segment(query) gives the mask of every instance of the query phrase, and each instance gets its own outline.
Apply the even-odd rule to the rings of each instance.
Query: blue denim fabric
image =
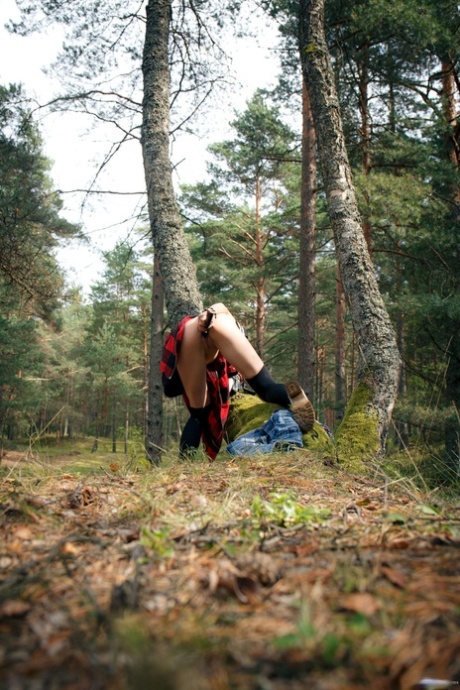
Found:
[[[302,435],[300,428],[294,419],[291,412],[285,409],[281,409],[273,412],[268,421],[265,422],[262,427],[251,431],[238,437],[227,446],[227,452],[233,455],[251,455],[268,453],[278,450],[285,450],[303,446]]]

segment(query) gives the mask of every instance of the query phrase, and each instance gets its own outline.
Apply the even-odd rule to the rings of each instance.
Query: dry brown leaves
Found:
[[[58,461],[52,468],[8,468],[1,482],[0,505],[0,686],[11,690],[111,688],[213,690],[247,689],[272,690],[372,688],[379,690],[408,690],[426,676],[460,680],[460,600],[459,521],[450,504],[433,511],[427,497],[400,483],[389,487],[385,480],[351,477],[336,467],[325,467],[316,458],[300,453],[245,461],[186,464],[170,463],[159,469],[127,472],[123,458],[108,456],[102,471],[99,463],[91,474],[60,473]],[[329,510],[327,517],[299,520],[293,511],[296,505]],[[267,514],[256,516],[252,504],[256,496],[268,502]],[[279,498],[276,505],[270,502],[274,491]]]

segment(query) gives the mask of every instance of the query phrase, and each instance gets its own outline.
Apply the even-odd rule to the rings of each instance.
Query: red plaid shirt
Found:
[[[219,352],[216,357],[206,368],[206,378],[210,401],[209,409],[202,433],[202,439],[208,456],[212,462],[218,453],[222,443],[225,425],[228,417],[230,401],[229,386],[229,377],[238,372]],[[167,336],[165,343],[160,367],[161,371],[169,380],[173,375],[176,368],[186,322],[194,317],[188,316],[181,320],[177,327]],[[184,392],[183,399],[188,409],[191,409],[187,395]]]

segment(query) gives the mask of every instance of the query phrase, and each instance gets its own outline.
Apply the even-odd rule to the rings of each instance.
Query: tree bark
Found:
[[[257,296],[256,307],[256,344],[255,348],[261,358],[264,359],[265,341],[265,332],[266,312],[265,299],[266,301],[265,288],[265,279],[262,271],[264,264],[263,245],[261,227],[261,214],[260,209],[262,197],[262,185],[259,177],[257,175],[255,189],[255,244],[256,266],[257,275],[256,282],[256,292]]]
[[[335,422],[337,426],[343,419],[346,399],[345,357],[346,348],[345,345],[345,327],[346,305],[345,295],[339,270],[337,265],[336,290],[336,326],[335,349]]]
[[[361,60],[358,64],[358,70],[359,106],[361,117],[361,131],[362,163],[363,171],[367,178],[370,174],[371,168],[371,162],[370,143],[371,133],[369,107],[369,42],[365,41],[361,51]],[[368,218],[363,220],[362,227],[367,246],[370,254],[372,254],[372,229]],[[366,188],[364,194],[367,203],[369,201],[369,196]]]
[[[299,285],[298,324],[298,374],[299,382],[314,402],[316,364],[315,337],[315,301],[316,295],[315,272],[316,224],[316,138],[307,87],[303,77],[302,116],[302,174],[301,197]]]
[[[300,0],[300,33],[299,37],[303,68],[309,93],[318,144],[319,160],[322,172],[340,271],[361,356],[359,375],[360,390],[359,405],[360,413],[354,415],[355,419],[364,417],[367,424],[374,423],[379,452],[383,451],[386,437],[397,392],[400,368],[400,360],[393,327],[381,296],[370,257],[363,234],[344,138],[341,118],[333,71],[324,31],[324,0]],[[356,411],[357,397],[353,405],[347,412]],[[347,423],[347,413],[338,432]]]
[[[447,126],[446,141],[447,157],[456,170],[460,166],[459,130],[457,116],[456,98],[457,90],[453,61],[445,59],[441,65],[443,102],[444,116]],[[456,202],[460,202],[460,190],[454,189],[454,197]]]
[[[163,314],[164,296],[163,283],[159,268],[159,261],[155,257],[154,264],[152,294],[151,327],[150,357],[149,366],[149,380],[146,417],[146,434],[145,445],[149,462],[158,465],[161,458],[163,427],[163,393],[160,367],[163,345]]]
[[[163,330],[163,304],[165,300],[171,328],[175,326],[184,316],[201,311],[203,306],[196,276],[196,272],[182,225],[173,187],[172,168],[169,154],[170,140],[170,93],[169,40],[172,5],[171,0],[149,0],[146,10],[147,18],[142,67],[144,82],[142,144],[150,223],[156,262],[154,270],[156,278],[153,292],[151,342],[146,431],[146,450],[149,461],[158,465],[161,452],[163,392],[159,367],[162,352]]]
[[[158,256],[165,292],[165,301],[171,327],[185,316],[202,310],[202,303],[194,266],[185,234],[182,225],[173,187],[171,162],[169,154],[170,116],[170,74],[168,51],[171,15],[171,0],[149,0],[146,10],[147,16],[146,31],[142,66],[144,82],[142,145],[147,192],[149,216],[155,254]]]
[[[446,375],[446,399],[451,411],[446,421],[445,434],[445,448],[446,464],[456,478],[460,475],[460,433],[459,429],[460,409],[460,336],[454,320],[452,331],[452,336],[447,347],[448,361]],[[457,174],[460,166],[460,129],[457,116],[456,101],[458,75],[455,75],[453,61],[450,56],[442,61],[442,84],[444,115],[447,127],[446,140],[446,146],[447,158]],[[458,225],[460,218],[460,189],[453,181],[450,191],[452,202],[452,220],[453,226]],[[452,175],[452,181],[458,180],[457,175]]]

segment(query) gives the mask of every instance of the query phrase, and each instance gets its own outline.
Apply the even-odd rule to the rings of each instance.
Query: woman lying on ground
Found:
[[[172,398],[182,394],[190,416],[183,429],[180,441],[180,454],[184,455],[198,448],[203,440],[208,457],[213,460],[219,451],[229,410],[232,377],[239,374],[262,400],[291,410],[294,418],[304,433],[313,427],[315,419],[313,406],[297,382],[284,384],[275,382],[262,361],[244,334],[243,330],[223,303],[218,303],[196,316],[185,317],[166,339],[161,366],[165,396]]]

